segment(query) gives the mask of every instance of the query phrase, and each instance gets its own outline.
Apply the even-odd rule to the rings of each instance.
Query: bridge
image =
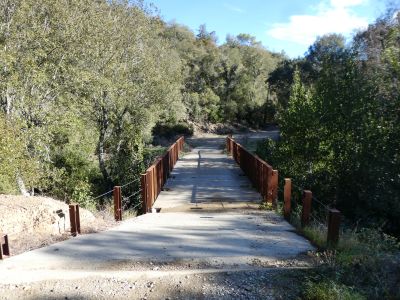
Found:
[[[149,177],[143,179],[147,187],[151,185],[153,191],[142,192],[146,202],[144,214],[138,217],[122,221],[120,225],[110,230],[95,234],[83,235],[46,247],[15,256],[0,262],[0,284],[39,284],[43,282],[62,280],[74,280],[94,277],[121,276],[125,278],[141,278],[148,275],[139,272],[158,265],[166,266],[161,270],[155,269],[153,276],[168,271],[168,265],[182,264],[192,266],[190,269],[201,269],[216,270],[235,271],[256,269],[278,260],[288,260],[315,248],[307,240],[297,234],[292,226],[281,216],[272,211],[258,209],[268,196],[269,190],[257,186],[237,164],[238,158],[229,155],[223,149],[225,138],[200,138],[192,141],[194,147],[177,160],[174,169],[159,177],[152,175],[160,185],[155,192],[153,184],[149,184]],[[232,145],[231,141],[227,148],[232,152]],[[126,271],[121,275],[120,270]],[[165,177],[165,184],[161,184]]]

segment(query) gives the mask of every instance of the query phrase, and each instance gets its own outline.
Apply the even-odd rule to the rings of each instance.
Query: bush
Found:
[[[180,123],[158,123],[153,129],[153,135],[167,138],[171,138],[176,136],[179,135],[192,135],[194,130],[192,125],[182,122],[178,122]]]
[[[306,289],[304,295],[304,299],[309,300],[361,300],[366,298],[360,294],[356,292],[352,288],[345,285],[339,284],[333,281],[327,281],[315,283],[309,281],[306,285]]]
[[[342,233],[340,239],[339,244],[335,250],[328,250],[316,253],[316,256],[322,264],[317,268],[313,270],[314,274],[309,279],[304,286],[303,293],[305,299],[398,299],[400,296],[400,289],[398,285],[400,278],[400,262],[399,243],[395,238],[387,235],[376,229],[363,229],[357,232],[353,231],[347,231]],[[314,226],[312,225],[304,230],[305,235],[318,244],[322,241],[322,245],[327,235],[322,233]]]
[[[72,200],[77,203],[82,207],[88,209],[94,210],[96,208],[96,204],[91,191],[91,186],[88,182],[82,181],[81,181],[74,187],[72,195]]]

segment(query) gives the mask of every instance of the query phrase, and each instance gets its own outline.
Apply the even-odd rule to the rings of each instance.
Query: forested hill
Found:
[[[141,4],[129,5],[122,1],[82,1],[24,0],[24,1],[1,1],[0,54],[1,67],[0,96],[1,113],[0,118],[0,193],[15,193],[26,190],[54,196],[63,199],[81,200],[113,184],[127,181],[141,172],[150,158],[146,148],[152,137],[152,129],[156,123],[175,124],[182,121],[209,122],[244,122],[256,127],[273,118],[268,99],[267,76],[283,58],[280,54],[270,53],[252,37],[245,34],[230,38],[218,47],[214,34],[202,26],[197,35],[179,24],[167,24]]]
[[[236,123],[255,128],[277,121],[281,130],[281,139],[277,142],[268,141],[258,147],[258,154],[280,170],[280,175],[293,177],[304,186],[311,187],[327,205],[335,203],[349,218],[381,225],[390,231],[399,233],[400,127],[399,115],[400,35],[399,19],[395,7],[348,42],[342,36],[333,34],[320,37],[302,58],[289,59],[283,54],[269,51],[248,34],[227,37],[225,42],[217,42],[215,33],[208,31],[203,24],[196,33],[182,25],[166,22],[141,2],[115,1],[22,0],[0,2],[0,73],[0,193],[37,193],[75,201],[87,206],[94,205],[92,197],[112,186],[137,178],[154,156],[151,145],[153,135],[159,128],[173,128],[190,133],[190,123]]]

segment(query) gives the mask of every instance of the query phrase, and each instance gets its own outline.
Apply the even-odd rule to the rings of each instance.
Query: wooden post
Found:
[[[8,239],[8,235],[6,234],[0,233],[0,260],[4,258],[4,256],[10,256],[9,244]]]
[[[147,192],[148,194],[147,185],[147,173],[143,173],[145,174],[141,174],[141,199],[142,203],[141,212],[142,214],[146,214],[147,212]]]
[[[266,176],[266,182],[267,186],[266,191],[266,199],[265,199],[267,203],[271,203],[272,205],[272,198],[273,194],[272,181],[273,183],[272,172],[273,172],[272,167],[268,165],[267,167]]]
[[[79,204],[76,204],[75,213],[76,223],[77,231],[80,235],[81,234],[80,219]]]
[[[114,206],[114,216],[116,221],[120,221],[122,220],[121,195],[121,187],[119,186],[115,186],[113,190]]]
[[[156,166],[153,166],[152,171],[152,196],[151,201],[147,204],[149,204],[149,208],[150,210],[157,196],[156,192],[157,190],[157,183],[156,170]]]
[[[311,208],[312,198],[312,192],[309,190],[304,190],[303,192],[302,209],[301,226],[304,227],[308,225],[309,225],[310,221]]]
[[[71,203],[69,206],[70,224],[71,230],[71,234],[74,236],[81,233],[80,224],[79,208],[79,204],[75,203]]]
[[[337,245],[339,238],[339,231],[341,216],[340,211],[336,209],[329,209],[328,220],[328,226],[327,243],[329,247],[333,247]]]
[[[284,187],[284,218],[289,221],[290,220],[291,210],[291,196],[292,186],[291,179],[289,178],[285,178],[284,181],[285,182]]]
[[[148,172],[147,182],[149,194],[147,199],[146,206],[146,211],[151,204],[151,203],[153,196],[154,192],[153,181],[153,168],[150,168]]]
[[[275,208],[277,207],[278,193],[278,170],[273,170],[272,173],[272,202],[273,208]]]

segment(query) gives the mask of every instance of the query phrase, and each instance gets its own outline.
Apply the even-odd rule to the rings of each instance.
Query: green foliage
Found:
[[[335,251],[327,250],[315,254],[321,264],[307,278],[306,284],[303,287],[304,298],[309,299],[348,299],[346,298],[339,298],[344,296],[356,299],[397,299],[400,295],[400,291],[398,287],[399,274],[399,258],[400,248],[399,241],[393,237],[374,229],[362,229],[358,231],[344,231],[341,235],[339,244]],[[308,237],[318,239],[320,228],[312,225],[306,229]]]
[[[389,19],[370,26],[364,37],[358,36],[351,47],[345,48],[342,37],[333,35],[318,39],[315,44],[311,46],[304,62],[298,63],[299,67],[293,67],[291,94],[285,110],[279,111],[279,121],[281,132],[281,139],[277,142],[268,142],[259,145],[257,152],[280,171],[280,175],[293,178],[296,185],[309,189],[327,204],[335,204],[348,218],[359,220],[361,224],[381,224],[385,221],[385,230],[399,234],[400,197],[398,192],[400,188],[398,172],[400,165],[399,155],[400,125],[398,114],[399,101],[398,90],[398,74],[396,70],[396,52],[399,46],[396,38],[399,26],[398,20]],[[387,47],[370,49],[367,47],[376,47],[369,39],[374,36],[375,31],[381,33],[379,37]],[[363,42],[364,47],[359,46]]]
[[[96,208],[96,204],[94,200],[93,201],[93,196],[91,192],[91,185],[86,182],[78,182],[74,187],[74,189],[72,195],[72,201],[77,203],[84,208],[93,210]]]
[[[302,228],[302,232],[306,238],[313,242],[317,247],[321,249],[325,249],[327,246],[327,229],[325,226],[321,226],[313,224],[313,225]]]
[[[2,132],[0,143],[4,144],[4,158],[0,163],[3,167],[0,192],[17,192],[17,179],[28,188],[66,200],[85,202],[91,193],[100,193],[115,184],[120,184],[137,177],[144,168],[143,157],[145,142],[151,140],[151,129],[156,123],[166,120],[181,120],[186,115],[182,99],[182,66],[180,58],[169,42],[161,36],[165,25],[139,2],[113,1],[27,1],[4,1],[0,3],[0,59],[1,63],[0,107],[10,125],[1,127]],[[9,152],[8,147],[13,148],[14,153]]]
[[[356,292],[351,288],[345,285],[338,284],[333,281],[326,281],[322,282],[314,283],[308,281],[304,296],[304,299],[309,300],[358,300],[367,299],[360,294]]]
[[[27,188],[33,188],[38,181],[40,174],[40,167],[37,161],[31,157],[24,143],[26,141],[26,137],[23,132],[20,131],[17,123],[5,119],[1,113],[0,115],[0,192],[7,193],[17,193],[18,189],[16,180],[18,176],[23,176],[28,184]]]
[[[183,122],[173,123],[167,122],[169,123],[158,123],[153,129],[152,133],[156,136],[160,136],[170,138],[180,135],[189,135],[189,136],[193,134],[193,126],[189,124]]]
[[[240,34],[235,37],[229,36],[222,46],[217,47],[214,33],[207,31],[205,26],[201,26],[197,37],[186,28],[175,24],[168,24],[164,34],[171,42],[178,51],[184,63],[185,83],[184,100],[189,118],[196,122],[237,122],[256,127],[263,125],[266,120],[275,121],[275,103],[270,99],[266,82],[268,75],[282,58],[279,54],[272,53],[264,48],[251,36],[247,34]]]
[[[261,210],[265,210],[270,211],[274,210],[272,203],[266,202],[262,202],[259,207]]]

